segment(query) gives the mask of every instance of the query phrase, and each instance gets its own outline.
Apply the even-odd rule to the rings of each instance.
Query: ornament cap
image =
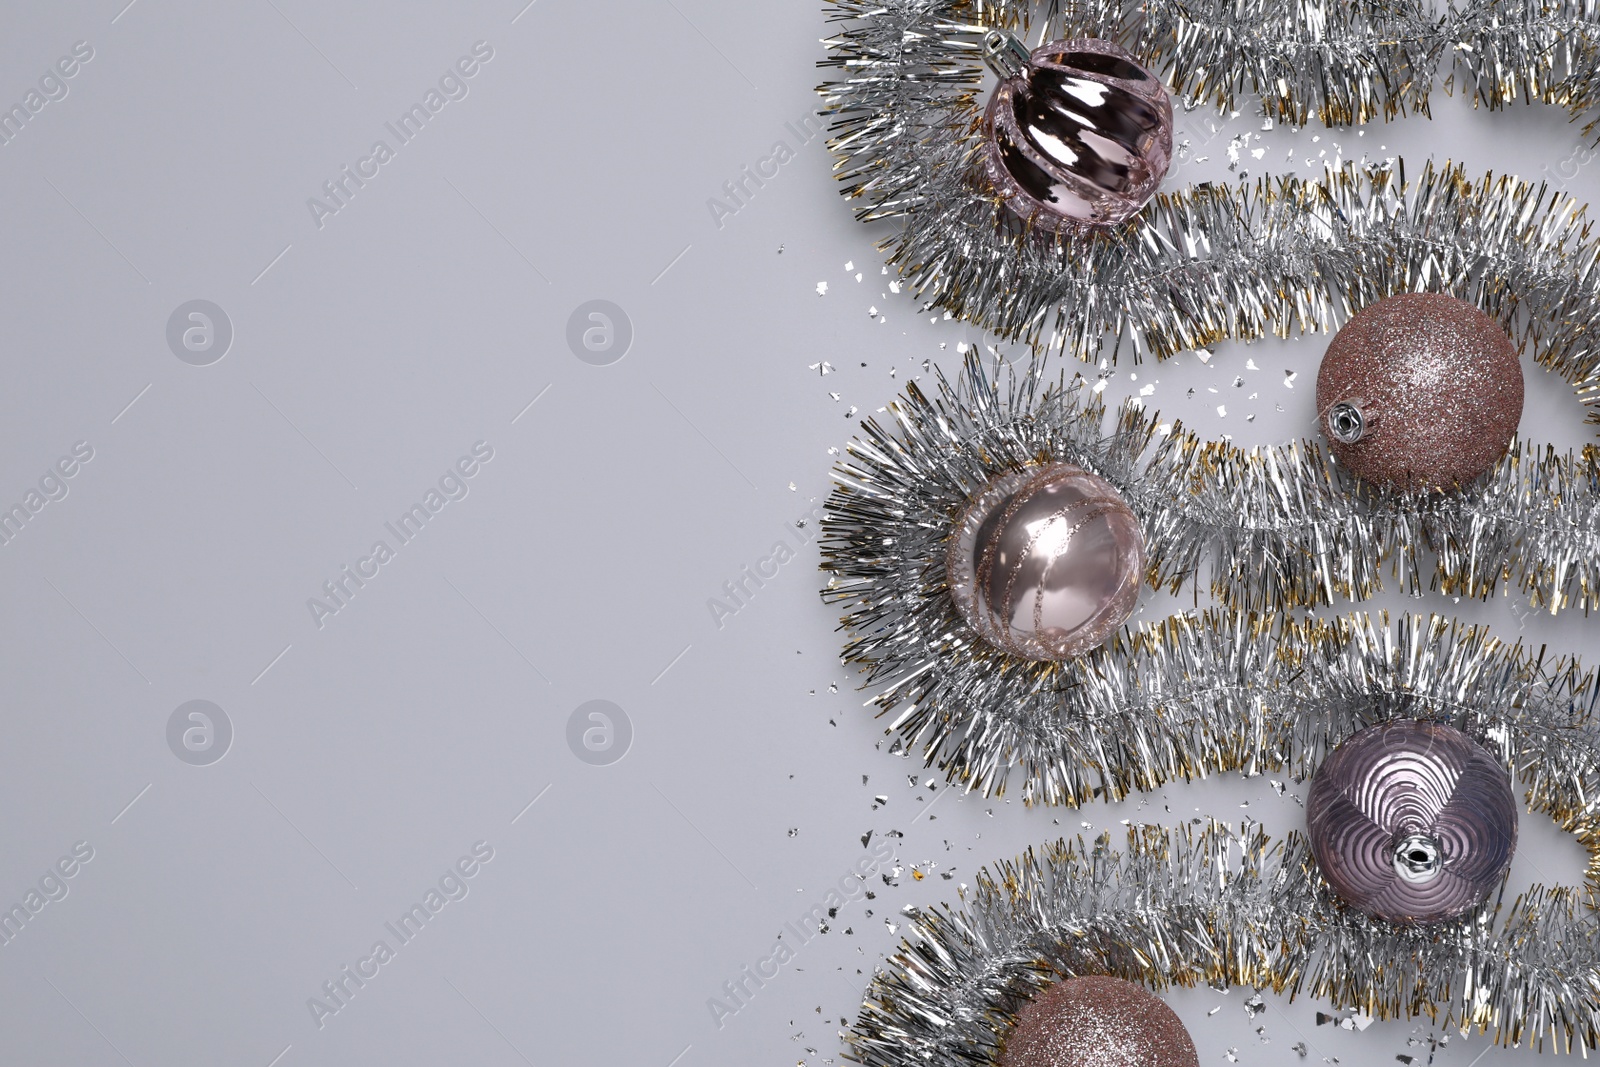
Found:
[[[1356,399],[1336,403],[1329,408],[1326,417],[1326,421],[1329,434],[1337,441],[1344,444],[1353,444],[1359,441],[1365,436],[1375,420],[1363,410],[1364,401]]]
[[[1412,833],[1396,837],[1393,854],[1394,867],[1400,878],[1410,884],[1422,885],[1432,882],[1443,873],[1444,863],[1439,841],[1431,835],[1423,833]]]
[[[1021,40],[1009,32],[999,29],[991,29],[985,33],[981,47],[984,62],[1003,81],[1022,75],[1030,64],[1031,52]]]

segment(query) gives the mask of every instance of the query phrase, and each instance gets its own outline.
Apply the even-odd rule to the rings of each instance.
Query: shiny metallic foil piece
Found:
[[[1056,463],[1004,474],[981,490],[962,514],[950,536],[946,562],[950,592],[960,612],[986,642],[1010,654],[1032,660],[1068,660],[1102,644],[1128,617],[1137,603],[1145,566],[1140,522],[1111,484],[1069,463]]]
[[[1515,434],[1524,407],[1524,378],[1519,356],[1504,328],[1471,304],[1439,293],[1410,293],[1391,296],[1359,311],[1336,335],[1322,360],[1317,379],[1317,403],[1334,457],[1360,477],[1405,491],[1451,489],[1473,482],[1492,469],[1504,455]]]
[[[1120,224],[1139,211],[1156,191],[1169,166],[1172,154],[1173,109],[1166,88],[1127,51],[1111,41],[1084,38],[1051,42],[1034,50],[1022,71],[999,82],[984,113],[985,165],[990,180],[1009,208],[1032,227],[1054,232],[1070,227]]]
[[[1101,974],[1063,979],[1042,992],[1018,1013],[1014,1028],[1003,1037],[998,1067],[1199,1067],[1198,1055],[1189,1033],[1173,1010],[1141,985]]]
[[[1452,725],[1402,719],[1371,727],[1340,743],[1318,771],[1306,802],[1307,831],[1320,869],[1343,901],[1373,917],[1401,923],[1430,923],[1461,916],[1485,901],[1510,867],[1517,837],[1517,806],[1506,769],[1497,759]]]

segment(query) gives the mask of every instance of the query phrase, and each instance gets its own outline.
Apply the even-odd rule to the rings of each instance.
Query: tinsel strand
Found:
[[[1015,775],[1028,802],[1073,804],[1224,770],[1258,771],[1284,762],[1298,721],[1334,722],[1320,694],[1348,683],[1352,707],[1393,692],[1452,717],[1528,708],[1534,724],[1595,700],[1593,681],[1570,664],[1547,664],[1519,646],[1488,641],[1478,630],[1402,616],[1392,633],[1361,615],[1306,624],[1278,616],[1279,609],[1376,592],[1388,565],[1410,592],[1427,582],[1452,592],[1486,596],[1514,579],[1540,604],[1594,606],[1600,576],[1600,455],[1591,449],[1579,460],[1521,446],[1472,494],[1395,494],[1366,489],[1329,465],[1311,443],[1247,452],[1196,439],[1129,404],[1107,430],[1105,406],[1085,388],[1043,378],[1039,363],[992,378],[974,355],[955,384],[936,372],[932,397],[914,383],[890,409],[892,426],[869,420],[838,466],[820,537],[826,601],[844,608],[845,663],[857,665],[900,743],[968,789],[998,795]],[[1095,652],[1065,664],[1018,659],[990,647],[962,620],[949,595],[944,559],[952,524],[970,497],[1001,473],[1055,459],[1088,468],[1119,487],[1144,525],[1150,581],[1180,589],[1209,564],[1212,590],[1229,606],[1128,629]],[[1437,677],[1421,665],[1451,665]]]
[[[1276,843],[1255,823],[1233,830],[1213,821],[1199,828],[1130,827],[1125,850],[1114,850],[1110,839],[1062,841],[981,873],[962,908],[941,907],[917,913],[898,951],[876,972],[847,1038],[852,1058],[868,1067],[990,1067],[1019,1008],[1044,984],[1076,974],[1109,974],[1159,990],[1172,986],[1244,987],[1312,997],[1382,1019],[1427,1017],[1442,1025],[1483,1032],[1499,1043],[1574,1051],[1595,1048],[1600,1037],[1600,996],[1590,978],[1600,971],[1600,922],[1571,888],[1537,886],[1510,904],[1495,898],[1457,921],[1406,928],[1372,920],[1340,904],[1317,872],[1306,839],[1297,832]]]
[[[902,226],[888,241],[889,260],[925,301],[1008,339],[1081,358],[1167,356],[1216,343],[1334,329],[1356,309],[1403,290],[1441,292],[1471,301],[1504,323],[1535,360],[1564,376],[1600,423],[1600,243],[1581,205],[1541,185],[1494,174],[1471,181],[1460,166],[1428,167],[1411,182],[1398,164],[1331,167],[1322,179],[1268,178],[1237,186],[1201,185],[1158,196],[1134,221],[1119,227],[1047,238],[1021,228],[988,188],[978,157],[982,75],[975,25],[1022,25],[1024,5],[930,0],[896,0],[870,5],[849,0],[833,7],[845,30],[831,39],[827,65],[841,73],[820,90],[833,117],[837,175],[862,220],[896,219]],[[1405,5],[1326,4],[1304,0],[1214,0],[1139,8],[1083,3],[1052,9],[1048,32],[1083,31],[1144,42],[1158,59],[1170,24],[1212,43],[1186,43],[1175,89],[1225,70],[1236,83],[1206,90],[1226,107],[1235,93],[1280,83],[1289,102],[1315,88],[1330,96],[1321,108],[1342,121],[1352,112],[1422,109],[1440,55],[1488,106],[1526,97],[1584,109],[1600,98],[1600,1],[1477,0],[1431,22]],[[1336,74],[1314,55],[1341,57]]]
[[[1575,456],[1520,441],[1490,473],[1470,487],[1445,494],[1400,493],[1366,485],[1335,465],[1312,440],[1248,450],[1203,439],[1129,399],[1110,422],[1103,402],[1078,379],[1047,381],[1042,360],[990,374],[983,360],[971,353],[954,382],[935,368],[931,394],[916,382],[888,408],[893,423],[866,422],[837,468],[822,537],[824,568],[833,574],[825,598],[846,607],[850,659],[868,665],[873,681],[910,677],[950,658],[987,667],[949,602],[943,567],[946,538],[960,510],[989,480],[1038,461],[1061,460],[1092,470],[1118,488],[1143,522],[1150,581],[1173,590],[1202,585],[1233,608],[1263,613],[1370,597],[1391,577],[1406,594],[1434,588],[1455,596],[1490,597],[1514,587],[1540,610],[1600,608],[1600,449],[1590,446]],[[993,671],[1044,681],[1055,668],[1034,667]]]

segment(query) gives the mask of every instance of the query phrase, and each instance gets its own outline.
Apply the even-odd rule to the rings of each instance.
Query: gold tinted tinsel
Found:
[[[835,19],[852,23],[835,45],[853,57],[852,38],[877,43],[871,27],[853,23],[875,19],[917,31],[942,23],[998,25],[1026,35],[1034,43],[1083,36],[1117,39],[1163,76],[1177,97],[1233,111],[1243,96],[1258,97],[1263,114],[1294,124],[1353,125],[1409,112],[1426,114],[1433,86],[1471,95],[1475,104],[1496,110],[1516,102],[1554,105],[1579,116],[1600,105],[1600,5],[1593,0],[1465,0],[1446,6],[1414,0],[1050,0],[1038,4],[1009,0],[894,0],[884,3],[838,0],[830,6]],[[923,53],[914,47],[907,58],[920,59]]]
[[[1320,181],[1287,177],[1234,186],[1203,184],[1160,196],[1125,225],[1057,236],[1025,231],[991,192],[979,158],[982,72],[978,25],[1021,26],[1028,5],[970,0],[842,0],[831,9],[845,28],[828,43],[836,77],[820,88],[833,126],[837,173],[862,220],[897,220],[901,227],[887,242],[890,260],[925,301],[1007,338],[1086,359],[1127,353],[1163,357],[1220,341],[1334,329],[1354,311],[1396,291],[1442,292],[1473,302],[1506,325],[1518,342],[1572,383],[1586,404],[1600,405],[1600,244],[1579,204],[1544,187],[1506,176],[1469,177],[1459,166],[1429,167],[1409,182],[1400,164],[1331,168]],[[1600,0],[1467,0],[1434,17],[1415,4],[1296,0],[1152,0],[1144,5],[1076,2],[1052,4],[1029,37],[1082,34],[1119,37],[1164,73],[1177,92],[1232,108],[1237,93],[1264,93],[1267,112],[1296,122],[1310,114],[1338,124],[1424,108],[1436,72],[1448,64],[1447,86],[1469,89],[1486,107],[1533,99],[1583,112],[1600,106]]]
[[[1324,692],[1344,678],[1425,703],[1455,700],[1450,713],[1510,715],[1519,708],[1565,708],[1573,682],[1569,665],[1550,672],[1519,647],[1504,647],[1476,631],[1403,618],[1393,635],[1358,615],[1342,622],[1279,621],[1280,609],[1373,593],[1387,571],[1410,593],[1429,585],[1459,595],[1487,596],[1510,583],[1538,605],[1600,606],[1600,450],[1576,458],[1521,445],[1479,484],[1448,495],[1374,491],[1329,464],[1313,442],[1248,451],[1202,441],[1129,403],[1107,429],[1107,411],[1080,380],[1047,382],[1037,362],[1002,379],[971,355],[957,384],[937,372],[932,397],[914,384],[890,409],[892,425],[868,421],[837,469],[820,536],[826,601],[844,607],[845,662],[858,664],[904,745],[970,789],[999,794],[1015,770],[1028,802],[1075,803],[1226,769],[1262,769],[1286,759],[1296,722],[1330,718]],[[1049,460],[1078,464],[1116,485],[1144,525],[1149,581],[1178,589],[1208,569],[1210,587],[1228,607],[1126,631],[1102,648],[1064,664],[1009,657],[982,641],[958,614],[948,593],[944,554],[955,520],[973,494],[1000,474]],[[1582,677],[1583,700],[1593,700],[1590,679]]]
[[[900,947],[874,975],[856,1022],[845,1036],[854,1059],[868,1067],[989,1067],[1022,1005],[1042,986],[1063,976],[1109,974],[1159,990],[1171,986],[1251,987],[1289,996],[1308,995],[1382,1019],[1426,1016],[1441,1024],[1483,1032],[1499,1043],[1570,1050],[1595,1048],[1600,1037],[1600,995],[1591,980],[1600,970],[1600,924],[1595,913],[1592,872],[1588,891],[1537,886],[1505,908],[1503,895],[1456,921],[1408,928],[1370,919],[1342,905],[1320,877],[1303,834],[1275,842],[1255,823],[1234,831],[1214,822],[1199,828],[1132,827],[1122,852],[1104,835],[1092,843],[1062,841],[981,874],[963,909],[944,907],[917,913]],[[1595,787],[1592,764],[1585,785]]]

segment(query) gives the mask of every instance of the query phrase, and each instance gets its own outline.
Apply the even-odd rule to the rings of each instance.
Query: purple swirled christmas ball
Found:
[[[1140,985],[1109,976],[1085,976],[1063,979],[1042,992],[1021,1009],[1011,1030],[1003,1037],[998,1067],[1198,1067],[1198,1056],[1190,1035],[1179,1018],[1166,1003]]]
[[[985,168],[997,193],[1020,219],[1048,232],[1121,223],[1137,213],[1155,193],[1167,171],[1172,157],[1173,108],[1165,85],[1124,49],[1110,41],[1088,38],[1053,41],[1029,52],[1017,39],[997,29],[985,36],[984,59],[1001,78],[982,119]]]
[[[1035,660],[1067,660],[1100,645],[1127,619],[1137,602],[1144,571],[1143,532],[1138,519],[1112,484],[1074,465],[1056,462],[1000,475],[975,495],[959,518],[948,543],[946,565],[949,588],[958,610],[987,643],[1014,656]]]
[[[1459,917],[1484,901],[1509,868],[1517,838],[1518,812],[1509,774],[1502,763],[1463,732],[1448,725],[1410,720],[1397,720],[1364,729],[1337,746],[1316,774],[1305,807],[1312,850],[1324,876],[1345,903],[1378,919],[1407,924],[1432,922]]]

